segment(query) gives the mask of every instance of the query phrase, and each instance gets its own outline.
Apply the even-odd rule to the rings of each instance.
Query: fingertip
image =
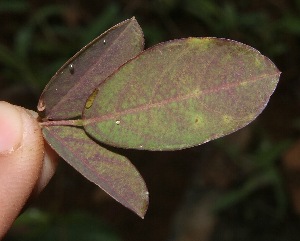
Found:
[[[46,142],[44,143],[45,149],[45,154],[42,168],[40,176],[38,180],[34,191],[33,194],[39,194],[45,187],[47,185],[54,174],[56,170],[58,163],[58,159],[59,159],[57,154]]]
[[[0,101],[0,155],[5,155],[10,153],[17,149],[21,144],[22,139],[23,135],[23,125],[20,112],[16,107],[6,102]]]
[[[40,126],[36,119],[23,108],[11,105],[5,102],[0,102],[0,132],[2,147],[2,153],[0,156],[0,238],[1,239],[17,216],[34,188],[41,172],[44,154],[44,144]]]

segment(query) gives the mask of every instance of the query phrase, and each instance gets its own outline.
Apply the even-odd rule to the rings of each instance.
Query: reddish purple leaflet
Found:
[[[63,120],[76,117],[80,117],[86,101],[88,97],[98,85],[102,82],[120,66],[143,50],[144,44],[144,40],[142,31],[134,17],[121,23],[113,27],[101,35],[86,46],[63,65],[52,78],[44,90],[39,100],[38,109],[43,117],[49,120]]]

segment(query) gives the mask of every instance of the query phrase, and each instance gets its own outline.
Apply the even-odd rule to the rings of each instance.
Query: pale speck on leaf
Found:
[[[75,71],[74,65],[72,64],[71,63],[68,67],[70,74],[72,74],[73,75]]]

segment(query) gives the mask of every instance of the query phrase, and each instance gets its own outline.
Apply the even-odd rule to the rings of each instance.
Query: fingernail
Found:
[[[21,115],[18,109],[14,106],[6,102],[0,101],[0,155],[5,155],[10,153],[17,149],[21,144],[23,133],[22,120]]]

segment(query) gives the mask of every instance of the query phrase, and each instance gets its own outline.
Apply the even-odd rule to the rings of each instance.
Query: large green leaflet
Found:
[[[124,65],[96,89],[97,94],[92,96],[83,113],[84,125],[85,130],[94,138],[109,145],[125,148],[132,148],[150,150],[176,150],[201,144],[236,131],[255,119],[265,107],[278,82],[280,73],[274,64],[267,58],[251,47],[231,40],[212,38],[187,38],[163,43],[145,51]]]

